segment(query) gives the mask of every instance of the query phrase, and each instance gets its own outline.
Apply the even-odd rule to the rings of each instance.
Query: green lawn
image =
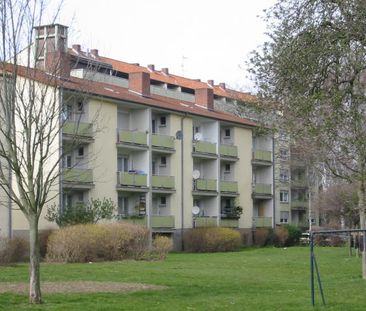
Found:
[[[8,293],[0,295],[0,310],[155,310],[265,310],[314,310],[310,305],[309,282],[309,252],[307,248],[296,247],[284,249],[278,248],[248,249],[240,252],[208,254],[170,254],[166,260],[161,262],[128,261],[124,262],[110,262],[87,264],[42,264],[42,281],[60,281],[81,280],[125,282],[137,282],[168,286],[165,290],[128,293],[70,294],[43,294],[44,305],[32,307],[28,305],[26,296]],[[317,248],[316,253],[324,288],[327,307],[322,307],[318,291],[316,298],[316,310],[366,310],[366,281],[361,280],[361,258],[347,257],[347,250],[343,248]],[[18,282],[27,281],[28,266],[23,264],[7,267],[0,267],[0,282]]]

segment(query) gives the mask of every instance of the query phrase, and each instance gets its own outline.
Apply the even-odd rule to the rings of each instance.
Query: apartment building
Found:
[[[53,202],[61,208],[87,202],[92,198],[111,198],[118,207],[116,214],[119,221],[139,224],[149,227],[154,232],[173,236],[178,245],[184,231],[194,227],[217,226],[236,228],[242,232],[246,243],[250,243],[253,228],[274,226],[273,140],[267,137],[254,137],[255,122],[218,110],[219,103],[232,101],[237,96],[251,100],[249,94],[228,90],[224,84],[215,85],[212,80],[205,82],[185,78],[170,73],[166,67],[158,71],[153,64],[143,67],[138,64],[131,64],[101,56],[96,48],[86,53],[78,44],[67,49],[67,27],[62,25],[48,25],[35,28],[35,41],[32,47],[39,55],[34,68],[46,73],[49,65],[57,60],[60,78],[60,103],[63,107],[61,119],[64,123],[60,136],[59,149],[71,151],[66,153],[60,166],[59,194]],[[19,211],[12,211],[10,227],[14,235],[27,232],[26,221]],[[44,229],[54,226],[41,217],[40,228]],[[76,138],[78,143],[77,148],[67,148]]]

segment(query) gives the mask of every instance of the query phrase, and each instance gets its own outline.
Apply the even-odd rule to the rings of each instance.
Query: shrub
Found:
[[[254,245],[259,246],[263,246],[267,245],[267,243],[269,235],[269,230],[264,228],[257,228],[254,234]]]
[[[0,264],[7,264],[15,262],[25,261],[29,255],[29,243],[27,240],[20,238],[11,238],[13,239],[5,238],[0,238]]]
[[[281,227],[276,227],[275,232],[276,238],[277,236],[276,242],[276,246],[283,247],[287,245],[289,234],[288,230],[286,227],[280,226]]]
[[[63,227],[69,225],[96,223],[100,220],[105,219],[109,219],[113,218],[113,214],[116,207],[113,201],[109,199],[104,198],[103,200],[96,199],[92,199],[88,204],[78,204],[71,206],[66,207],[61,211],[54,205],[48,208],[47,213],[45,218],[49,221],[56,222],[58,226]]]
[[[329,239],[329,242],[330,246],[337,247],[341,247],[345,245],[346,244],[346,240],[340,236],[335,235],[331,235]],[[361,244],[362,246],[362,243]]]
[[[211,227],[209,228],[200,228],[192,229],[186,232],[184,236],[184,244],[187,251],[198,252],[211,252],[232,251],[239,250],[241,245],[241,239],[240,234],[238,231],[228,228]]]
[[[286,246],[290,246],[299,245],[300,240],[302,233],[301,229],[295,226],[291,225],[282,226],[287,229],[288,233],[288,238],[286,244]]]
[[[104,225],[90,224],[78,225],[65,227],[53,232],[49,238],[46,257],[48,261],[65,262],[84,262],[102,260],[118,260],[130,258],[133,259],[142,259],[147,251],[148,245],[149,230],[141,226],[121,223],[116,223],[112,224],[102,224]]]
[[[47,248],[48,239],[50,235],[54,230],[52,229],[47,229],[39,232],[40,253],[40,254],[42,258],[46,258]]]
[[[173,249],[173,243],[172,239],[165,236],[157,236],[153,241],[152,257],[162,260],[166,258],[167,254]]]

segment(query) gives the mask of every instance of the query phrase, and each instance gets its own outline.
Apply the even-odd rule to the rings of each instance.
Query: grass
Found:
[[[309,251],[305,246],[284,249],[278,248],[247,249],[240,252],[207,254],[170,254],[165,261],[157,262],[132,261],[118,262],[107,262],[88,264],[42,264],[42,281],[64,281],[79,280],[96,281],[135,282],[167,286],[168,289],[157,291],[144,291],[132,293],[52,294],[43,294],[44,304],[39,306],[28,306],[26,296],[12,293],[0,294],[0,310],[142,310],[146,311],[183,310],[294,310],[314,310],[310,304],[309,281]],[[318,291],[316,297],[316,310],[366,310],[366,282],[361,277],[361,258],[347,257],[347,250],[343,248],[317,248],[316,253],[323,284],[327,305],[323,308]],[[0,282],[26,282],[28,277],[28,266],[23,264],[0,268]]]

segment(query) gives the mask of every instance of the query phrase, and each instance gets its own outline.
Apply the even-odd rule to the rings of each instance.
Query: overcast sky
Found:
[[[167,67],[171,73],[205,81],[212,79],[217,83],[224,82],[232,87],[250,90],[252,84],[246,77],[245,62],[248,58],[248,54],[265,40],[264,32],[266,28],[261,18],[263,9],[269,8],[276,0],[142,0],[107,0],[101,1],[79,0],[66,0],[60,22],[70,26],[69,47],[73,44],[81,44],[83,49],[98,48],[101,55],[132,63],[139,63],[143,66],[154,63],[157,70]]]

